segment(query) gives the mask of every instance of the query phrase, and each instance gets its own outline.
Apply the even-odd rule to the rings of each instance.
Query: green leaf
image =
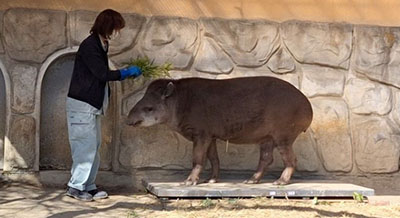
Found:
[[[313,206],[314,205],[316,205],[320,202],[318,202],[318,198],[316,197],[314,197],[312,201]]]
[[[364,200],[364,196],[362,194],[355,192],[353,192],[353,199],[360,203],[362,203]]]
[[[214,204],[211,199],[207,198],[206,199],[202,201],[201,205],[202,207],[206,207],[206,208],[214,205]]]

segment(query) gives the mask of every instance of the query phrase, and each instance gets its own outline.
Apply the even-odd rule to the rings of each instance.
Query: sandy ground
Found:
[[[400,217],[400,205],[386,206],[376,206],[365,203],[359,203],[353,200],[333,199],[319,199],[316,201],[313,199],[272,199],[268,198],[236,199],[159,199],[149,194],[143,193],[121,193],[121,190],[117,191],[109,190],[110,198],[92,202],[86,202],[78,201],[69,197],[65,196],[65,190],[58,188],[40,188],[24,184],[12,183],[0,184],[0,217],[64,217],[158,217],[253,217],[356,217]]]

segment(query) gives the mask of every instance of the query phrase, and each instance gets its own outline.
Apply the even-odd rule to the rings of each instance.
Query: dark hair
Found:
[[[90,31],[91,34],[98,34],[102,36],[107,39],[109,39],[112,34],[114,30],[118,31],[125,27],[125,21],[120,13],[114,10],[110,9],[105,9],[107,10],[102,11],[97,17]]]

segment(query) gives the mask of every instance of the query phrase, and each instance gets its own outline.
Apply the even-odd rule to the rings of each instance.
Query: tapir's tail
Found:
[[[308,100],[309,99],[307,99],[309,106],[309,107],[306,112],[307,114],[308,112],[308,116],[306,116],[307,121],[307,125],[305,125],[305,127],[303,131],[304,132],[306,132],[310,126],[312,122],[313,118],[313,110],[311,104]]]

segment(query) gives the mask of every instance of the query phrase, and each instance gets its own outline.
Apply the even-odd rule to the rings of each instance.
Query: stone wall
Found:
[[[3,167],[4,157],[4,146],[5,130],[6,124],[5,126],[6,120],[6,106],[5,85],[5,81],[3,77],[3,74],[0,69],[0,169],[4,168]]]
[[[124,13],[135,13],[148,16],[176,16],[197,19],[201,17],[219,17],[229,19],[263,19],[281,22],[289,20],[308,20],[320,22],[344,22],[358,24],[367,24],[389,26],[400,26],[400,21],[398,15],[400,4],[399,0],[381,0],[377,1],[371,0],[332,0],[328,1],[306,0],[292,0],[288,1],[266,0],[161,0],[138,0],[134,1],[130,0],[107,1],[106,3],[99,4],[98,0],[73,1],[69,0],[1,0],[0,10],[5,10],[18,7],[32,8],[69,11],[81,10],[100,11],[106,8],[111,8]]]
[[[290,82],[308,96],[313,105],[314,119],[310,129],[295,142],[295,150],[298,160],[298,170],[314,172],[318,174],[335,173],[356,174],[397,172],[399,164],[400,82],[398,74],[400,58],[400,27],[369,26],[340,23],[322,23],[299,21],[290,21],[279,23],[263,20],[236,20],[213,18],[190,19],[177,17],[143,16],[136,14],[124,14],[127,24],[119,39],[111,43],[110,60],[117,67],[122,67],[123,63],[138,56],[148,56],[157,63],[172,62],[175,69],[170,73],[174,78],[199,77],[222,79],[243,76],[275,76]],[[92,11],[75,11],[71,12],[14,8],[0,13],[1,28],[0,59],[9,73],[11,90],[7,95],[11,95],[9,131],[5,133],[11,142],[5,147],[5,170],[27,169],[38,170],[41,163],[52,150],[42,150],[44,130],[52,127],[42,121],[56,107],[50,103],[43,104],[42,87],[52,87],[51,80],[45,81],[46,85],[42,84],[49,63],[55,61],[65,53],[71,53],[87,35],[97,13]],[[145,129],[128,127],[123,123],[129,110],[143,95],[147,82],[141,79],[134,82],[130,81],[117,82],[113,84],[113,101],[115,108],[110,111],[114,116],[110,121],[111,128],[104,130],[110,145],[104,152],[109,164],[104,169],[121,172],[150,167],[165,169],[187,169],[191,167],[191,143],[162,125]],[[258,147],[254,145],[236,145],[218,141],[222,169],[254,170],[258,160]],[[54,159],[50,162],[53,167],[68,166],[69,149],[64,146],[53,150],[61,153],[59,163]],[[276,153],[272,169],[280,170],[283,163]],[[60,134],[65,134],[67,130],[61,125],[54,125]],[[58,119],[65,123],[65,114],[60,113]],[[51,143],[57,146],[59,138],[55,137]],[[47,111],[39,110],[45,106]]]

